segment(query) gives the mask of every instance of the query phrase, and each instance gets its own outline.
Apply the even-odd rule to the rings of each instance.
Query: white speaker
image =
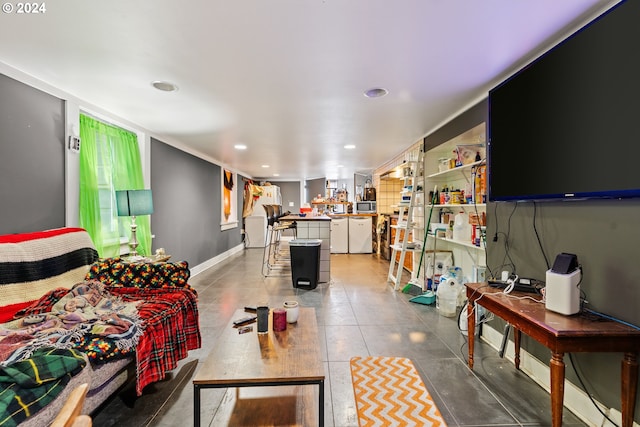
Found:
[[[580,310],[580,290],[579,285],[582,272],[580,268],[568,274],[557,273],[551,270],[546,271],[545,304],[546,309],[566,315],[577,314]]]

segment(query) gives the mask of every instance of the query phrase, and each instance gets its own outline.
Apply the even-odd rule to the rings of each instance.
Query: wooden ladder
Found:
[[[404,263],[406,255],[421,250],[421,246],[412,246],[413,241],[410,241],[409,237],[414,226],[414,209],[418,207],[418,201],[416,195],[420,193],[424,194],[424,152],[420,150],[417,160],[407,161],[403,164],[403,171],[410,171],[410,173],[404,173],[401,179],[403,182],[403,188],[400,196],[398,220],[396,224],[390,227],[396,229],[393,243],[391,246],[392,251],[388,275],[388,282],[392,282],[396,291],[399,287],[404,267]]]

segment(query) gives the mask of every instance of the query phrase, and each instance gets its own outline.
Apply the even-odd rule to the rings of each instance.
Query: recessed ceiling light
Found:
[[[369,98],[373,98],[382,97],[388,94],[388,90],[378,87],[376,88],[371,88],[365,91],[364,95]]]
[[[266,164],[261,165],[262,168],[269,168],[270,166]]]
[[[278,173],[274,173],[273,175],[274,177],[278,177],[281,175]]]
[[[174,84],[169,82],[163,81],[155,81],[151,83],[153,87],[161,91],[170,92],[177,91],[178,87]]]
[[[342,168],[345,166],[343,165],[339,164],[341,165],[337,165],[337,168]]]
[[[234,145],[234,148],[238,150],[246,150],[247,148],[247,146],[243,144],[238,144]]]
[[[344,148],[347,149],[352,150],[350,149],[355,149],[356,147],[356,146],[352,144],[351,144],[344,145]]]

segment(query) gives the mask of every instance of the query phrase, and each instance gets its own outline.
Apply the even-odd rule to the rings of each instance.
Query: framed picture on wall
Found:
[[[221,168],[222,177],[221,178],[221,198],[222,196],[221,205],[221,229],[222,231],[238,227],[237,210],[237,175],[233,172],[227,169]]]

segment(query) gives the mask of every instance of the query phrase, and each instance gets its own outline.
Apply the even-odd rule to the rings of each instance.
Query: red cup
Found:
[[[273,309],[273,331],[278,332],[286,330],[287,323],[286,310],[281,308]]]

